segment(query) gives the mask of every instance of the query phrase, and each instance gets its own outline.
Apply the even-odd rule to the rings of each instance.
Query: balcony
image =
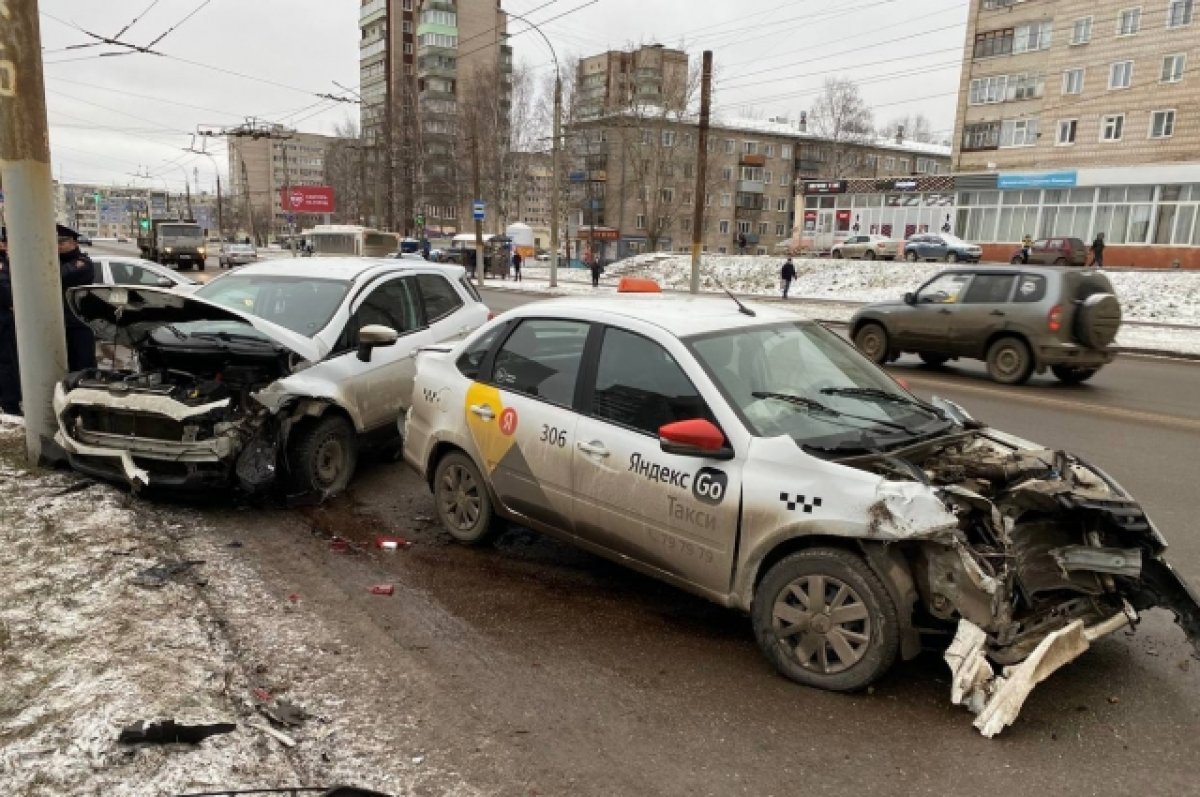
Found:
[[[384,53],[386,48],[386,40],[382,38],[368,44],[364,44],[360,49],[360,60],[364,60],[380,54]]]
[[[749,180],[738,180],[736,188],[737,192],[745,194],[756,194],[761,195],[765,193],[765,184],[763,181]]]
[[[360,8],[360,27],[365,26],[375,21],[384,17],[386,12],[386,7],[388,0],[372,0]]]
[[[765,166],[766,162],[765,156],[760,154],[749,154],[743,153],[740,157],[739,163],[744,166],[761,167]]]

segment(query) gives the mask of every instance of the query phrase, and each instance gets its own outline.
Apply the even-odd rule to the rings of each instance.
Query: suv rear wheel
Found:
[[[340,415],[334,414],[323,417],[313,423],[304,425],[293,435],[288,448],[288,457],[293,487],[300,492],[324,499],[342,492],[346,487],[356,468],[358,452],[354,429],[348,420]]]
[[[855,346],[869,359],[877,364],[883,364],[887,359],[889,348],[888,332],[879,324],[871,322],[863,325],[854,335]]]
[[[851,691],[864,688],[881,676],[894,664],[899,646],[897,611],[884,585],[859,555],[833,548],[815,548],[794,553],[779,561],[767,572],[755,592],[751,613],[755,636],[764,654],[783,675],[801,684],[834,691]]]
[[[1028,380],[1033,370],[1033,359],[1028,345],[1017,337],[1003,337],[992,344],[987,353],[987,364],[989,375],[993,380],[1002,384],[1015,385],[1022,384]]]
[[[1067,384],[1078,384],[1086,381],[1096,374],[1100,368],[1086,368],[1070,366],[1052,366],[1051,371],[1059,380]]]

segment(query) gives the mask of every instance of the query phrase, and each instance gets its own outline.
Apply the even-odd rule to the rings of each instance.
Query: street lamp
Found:
[[[213,165],[215,177],[217,202],[218,228],[218,237],[223,243],[224,239],[223,206],[222,190],[219,167],[213,155],[202,149],[197,149],[194,147],[183,149],[185,151],[206,156]]]
[[[559,224],[560,181],[561,119],[562,91],[561,70],[555,49],[549,40],[537,25],[520,15],[510,12],[505,12],[510,16],[526,24],[541,36],[550,50],[555,64],[555,75],[552,148],[552,174],[551,250],[549,287],[557,287],[557,274],[559,250]]]

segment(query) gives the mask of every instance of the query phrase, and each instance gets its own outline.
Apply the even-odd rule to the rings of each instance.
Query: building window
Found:
[[[402,7],[403,11],[413,11],[413,0],[403,0]]]
[[[780,187],[789,187],[791,184],[791,177],[786,173],[782,173],[780,177],[779,183]]]
[[[726,139],[724,143],[724,150],[725,154],[730,155],[734,154],[736,149],[736,143],[734,140]]]
[[[776,228],[775,235],[778,237],[784,237],[788,234],[787,227],[786,223],[777,223]]]
[[[974,43],[974,58],[984,58],[1011,54],[1013,50],[1014,30],[1011,28],[992,31],[977,34]]]
[[[1174,28],[1188,25],[1192,22],[1193,12],[1194,0],[1171,0],[1168,8],[1167,23],[1167,28]]]
[[[1161,81],[1165,83],[1181,82],[1184,73],[1186,62],[1186,54],[1176,54],[1167,56],[1163,59],[1163,63],[1161,77]]]
[[[1037,73],[1016,75],[1009,86],[1009,100],[1019,100],[1039,98],[1044,94],[1045,75]]]
[[[1082,68],[1073,68],[1063,72],[1062,95],[1076,95],[1083,93],[1085,70]]]
[[[971,81],[969,93],[969,104],[975,105],[997,103],[1003,102],[1007,95],[1008,76],[1004,75],[976,79]]]
[[[963,151],[974,151],[995,149],[999,146],[1000,128],[1000,122],[986,122],[982,123],[968,124],[964,127],[962,146]],[[884,158],[884,170],[890,170],[892,158]]]
[[[1173,132],[1175,117],[1175,110],[1163,110],[1152,113],[1149,138],[1168,138],[1172,136]]]
[[[758,226],[758,234],[761,236],[765,236],[769,234],[769,222],[760,222]]]
[[[907,158],[902,158],[898,160],[898,170],[902,173],[908,173],[908,168],[909,162]]]
[[[1012,53],[1016,54],[1049,49],[1052,39],[1053,23],[1049,21],[1038,22],[1016,27],[1013,34]]]
[[[646,216],[642,214],[637,214],[635,222],[635,228],[639,230],[646,230]]]
[[[894,170],[895,166],[895,159],[892,157],[886,157],[883,162],[885,170],[889,171]]]
[[[1132,82],[1133,68],[1133,61],[1124,61],[1111,64],[1110,69],[1109,89],[1112,90],[1129,88]]]
[[[718,225],[718,229],[720,234],[729,234],[730,230],[730,224],[729,220],[720,220]]]
[[[737,229],[739,234],[751,234],[751,222],[747,221],[737,221]]]
[[[1123,134],[1124,114],[1104,115],[1101,125],[1101,141],[1106,142],[1112,142],[1121,141]]]
[[[785,197],[778,197],[776,203],[776,212],[787,212],[788,208],[789,200]]]
[[[785,144],[781,145],[780,152],[780,158],[787,160],[791,160],[793,156],[793,150],[791,145]]]
[[[676,140],[676,131],[664,130],[661,136],[661,142],[663,147],[674,147]]]
[[[762,179],[765,184],[770,185],[773,181],[773,175],[772,171],[768,169],[763,171]]]
[[[732,202],[732,195],[729,193],[722,193],[720,196],[720,207],[727,208],[731,206]]]
[[[1074,119],[1068,120],[1059,120],[1057,128],[1056,146],[1065,146],[1074,144],[1076,140],[1078,120]]]
[[[1034,146],[1037,142],[1038,128],[1038,121],[1034,119],[1024,119],[1020,120],[1007,120],[1002,122],[999,144],[1001,148]]]
[[[411,21],[405,20],[402,24],[402,29],[403,33],[409,34],[413,34],[413,25]]]
[[[1072,28],[1071,45],[1082,45],[1090,42],[1092,25],[1092,16],[1080,18],[1075,20]]]
[[[413,52],[413,46],[411,42],[403,42],[403,53],[410,56]]]
[[[713,203],[713,195],[710,193],[706,193],[705,198],[705,207],[712,207]]]
[[[660,198],[662,203],[669,204],[674,201],[674,189],[669,187],[660,189]]]
[[[1141,7],[1120,10],[1117,23],[1117,36],[1129,36],[1138,33],[1140,29]]]
[[[767,157],[774,157],[776,153],[776,147],[774,143],[768,143],[764,145],[764,155]]]
[[[752,141],[744,141],[742,145],[742,154],[753,155],[758,153],[758,142]]]
[[[722,168],[722,179],[725,181],[731,181],[733,178],[733,171],[732,167],[727,166]]]

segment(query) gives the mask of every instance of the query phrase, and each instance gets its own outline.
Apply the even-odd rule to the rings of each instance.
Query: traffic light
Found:
[[[150,219],[144,218],[139,220],[139,226],[141,230],[145,231],[149,230],[150,226]]]
[[[93,193],[93,198],[95,202],[100,202],[102,197],[101,198],[101,193],[97,191]]]

